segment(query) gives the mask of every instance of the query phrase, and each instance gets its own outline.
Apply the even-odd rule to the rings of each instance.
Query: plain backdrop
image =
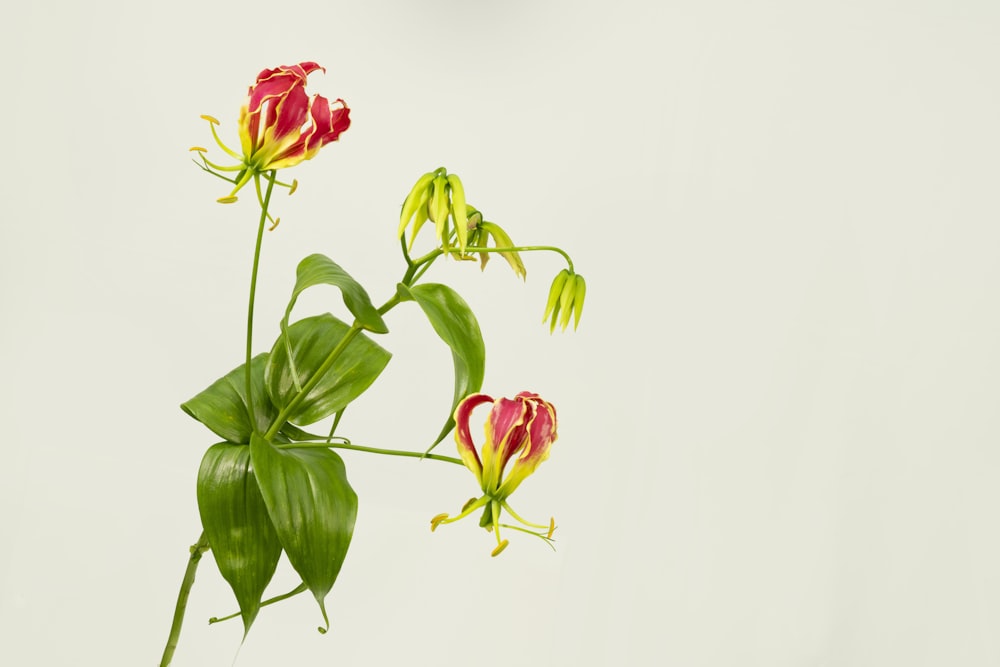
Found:
[[[429,532],[429,517],[456,510],[478,489],[469,472],[448,464],[344,453],[361,506],[351,551],[328,601],[333,627],[324,637],[317,606],[305,595],[261,612],[236,665],[595,665],[764,666],[1000,665],[1000,410],[1000,261],[1000,5],[993,0],[608,2],[141,2],[25,2],[4,12],[0,264],[0,453],[0,663],[7,665],[154,665],[160,659],[188,551],[200,531],[193,485],[200,458],[216,438],[177,407],[240,362],[256,211],[251,197],[229,207],[214,203],[227,189],[191,164],[188,146],[212,144],[202,113],[215,115],[230,142],[246,89],[260,69],[314,59],[328,69],[310,78],[309,90],[348,100],[354,124],[339,142],[285,176],[301,181],[296,196],[275,199],[281,225],[265,237],[257,313],[257,350],[268,350],[302,256],[321,251],[344,265],[381,303],[403,272],[395,236],[399,204],[418,175],[442,165],[463,176],[469,199],[521,243],[556,244],[570,252],[590,291],[579,331],[551,336],[540,320],[550,280],[562,266],[556,255],[528,255],[526,284],[496,260],[482,274],[474,263],[442,263],[427,278],[452,284],[477,312],[488,347],[487,393],[535,390],[556,404],[562,422],[551,458],[517,491],[515,507],[529,518],[558,519],[557,552],[522,534],[493,560],[491,537],[469,520]],[[342,433],[370,445],[422,450],[440,427],[451,397],[450,355],[412,306],[392,312],[383,345],[396,355],[380,381],[345,416]],[[175,665],[231,665],[241,640],[238,622],[208,627],[206,619],[236,610],[231,593],[207,556],[194,589]],[[338,293],[326,287],[304,297],[296,313],[344,312]],[[298,581],[283,561],[271,591],[284,593]]]

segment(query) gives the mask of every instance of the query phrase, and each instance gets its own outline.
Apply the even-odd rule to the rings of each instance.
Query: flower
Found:
[[[484,271],[490,257],[490,253],[486,251],[490,238],[493,239],[494,246],[511,267],[517,277],[526,279],[526,270],[518,251],[512,249],[516,247],[509,235],[498,224],[483,220],[483,214],[471,206],[467,206],[467,215],[469,231],[469,253],[479,251],[481,267]],[[466,255],[460,258],[472,258]]]
[[[405,199],[401,209],[398,237],[403,237],[412,220],[412,229],[408,248],[412,249],[413,242],[419,230],[428,219],[435,224],[437,238],[445,250],[450,249],[450,238],[453,232],[457,240],[460,253],[464,253],[468,243],[469,227],[464,187],[457,174],[448,174],[444,166],[433,171],[426,173],[418,179]],[[448,221],[450,217],[453,229],[449,228]]]
[[[330,103],[326,97],[314,94],[311,99],[305,90],[308,75],[317,70],[326,70],[314,62],[303,62],[295,65],[262,70],[248,90],[248,96],[240,112],[238,125],[242,154],[237,153],[226,146],[219,138],[215,128],[219,121],[209,116],[203,116],[210,124],[215,141],[223,151],[240,162],[235,166],[224,167],[211,163],[202,156],[205,165],[219,171],[239,172],[234,181],[235,187],[229,195],[220,199],[224,204],[236,201],[236,193],[253,178],[272,170],[287,168],[314,157],[324,145],[336,140],[350,125],[349,109],[342,98]],[[194,147],[195,152],[205,153],[204,148]],[[292,191],[295,182],[285,185]]]
[[[472,394],[458,404],[454,414],[456,425],[455,437],[459,453],[464,464],[477,478],[483,495],[466,503],[460,514],[452,518],[445,514],[440,514],[431,520],[432,531],[440,524],[453,522],[465,517],[481,507],[485,508],[479,525],[495,532],[498,544],[492,555],[497,556],[508,544],[500,535],[501,526],[527,532],[550,542],[556,524],[551,519],[548,526],[526,521],[511,509],[507,499],[518,487],[549,455],[551,448],[557,437],[557,421],[555,407],[532,392],[521,392],[512,399],[504,398],[495,399],[485,394]],[[485,424],[485,440],[478,451],[473,441],[469,423],[473,409],[488,403],[493,405]],[[525,526],[544,531],[540,532],[499,523],[501,510],[505,510],[516,520]]]
[[[583,277],[568,269],[563,269],[555,278],[552,283],[542,321],[550,320],[550,334],[554,331],[558,322],[564,332],[572,316],[574,324],[574,330],[576,330],[582,313],[586,292],[586,284]]]

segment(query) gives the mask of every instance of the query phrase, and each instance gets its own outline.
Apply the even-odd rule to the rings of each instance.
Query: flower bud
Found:
[[[456,174],[448,174],[446,169],[441,167],[420,177],[417,181],[404,201],[401,211],[397,235],[402,238],[408,226],[412,225],[408,249],[412,249],[413,243],[420,228],[428,220],[434,222],[437,240],[445,250],[449,250],[453,232],[457,241],[460,254],[464,253],[469,241],[469,209],[465,200],[464,186]]]
[[[574,322],[574,330],[576,330],[581,316],[586,294],[586,285],[583,277],[572,272],[568,269],[564,269],[554,278],[549,294],[542,322],[549,320],[551,334],[558,324],[564,332],[571,318]]]

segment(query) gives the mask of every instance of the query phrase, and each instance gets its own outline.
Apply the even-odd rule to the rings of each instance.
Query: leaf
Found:
[[[244,363],[180,406],[182,410],[203,424],[227,442],[249,445],[252,430],[245,393],[245,365]],[[254,412],[258,431],[265,432],[279,413],[269,399],[264,380],[268,356],[265,352],[251,359],[252,391],[254,402]]]
[[[446,285],[430,283],[409,287],[399,285],[398,289],[403,296],[408,296],[418,303],[439,336],[452,350],[455,374],[453,401],[444,427],[427,452],[429,452],[443,440],[455,425],[453,414],[459,402],[468,395],[481,390],[485,372],[485,346],[477,320],[468,305],[456,292]]]
[[[387,365],[391,354],[363,334],[358,334],[346,347],[330,369],[288,417],[288,421],[303,426],[314,423],[344,408],[367,389]],[[325,314],[297,321],[289,329],[294,367],[298,372],[298,383],[301,387],[312,377],[351,327],[329,314]],[[276,342],[271,352],[265,375],[266,387],[272,401],[280,408],[287,406],[298,393],[283,333]]]
[[[344,465],[340,457],[331,450],[323,448],[278,448],[255,433],[251,438],[250,452],[262,494],[279,539],[292,565],[313,594],[320,608],[328,629],[329,623],[324,600],[334,584],[345,558],[352,538],[357,512],[357,497],[347,479]]]
[[[251,462],[250,447],[231,443],[220,443],[208,448],[198,473],[197,494],[200,516],[211,550],[222,575],[232,588],[240,608],[246,634],[259,611],[262,596],[275,571],[282,549],[257,482]]]
[[[337,264],[323,254],[312,254],[298,264],[296,284],[281,324],[282,333],[286,330],[290,315],[299,295],[306,289],[316,285],[325,284],[337,287],[341,290],[344,302],[350,312],[364,329],[377,333],[388,333],[388,328],[378,311],[373,305],[369,296],[362,286]]]

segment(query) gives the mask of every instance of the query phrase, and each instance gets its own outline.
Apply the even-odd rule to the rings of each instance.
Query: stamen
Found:
[[[211,123],[216,125],[220,124],[220,121],[219,121],[215,118],[209,115],[202,115],[199,117]]]
[[[550,525],[549,530],[547,534],[547,539],[551,539],[553,534],[556,527],[554,517],[550,517]]]
[[[431,524],[431,532],[434,532],[440,523],[448,518],[448,513],[441,513],[432,518],[430,522]]]
[[[289,189],[288,196],[292,195],[297,189],[298,185],[298,183],[297,179],[293,179],[293,181]]]
[[[464,512],[470,508],[478,499],[474,497],[468,500],[463,506],[461,511]]]
[[[506,538],[491,552],[491,557],[496,557],[508,546],[509,542]]]
[[[539,524],[527,521],[520,516],[504,501],[502,504],[503,508],[516,520],[526,526],[543,530],[551,529],[554,522],[551,520],[549,525]]]
[[[216,131],[216,125],[219,122],[213,118],[202,116],[211,122],[210,128],[214,139],[218,146],[225,152],[236,160],[243,161],[243,156],[236,153],[225,145],[221,140]]]
[[[217,199],[217,203],[228,204],[234,203],[238,201],[238,196],[229,195],[231,196],[222,197]]]
[[[280,222],[280,217],[278,218],[273,219],[273,224],[269,227],[268,231],[273,231],[277,227]]]
[[[203,152],[201,153],[207,152],[207,149],[203,147],[199,146],[193,146],[189,148],[189,151],[194,152]]]

